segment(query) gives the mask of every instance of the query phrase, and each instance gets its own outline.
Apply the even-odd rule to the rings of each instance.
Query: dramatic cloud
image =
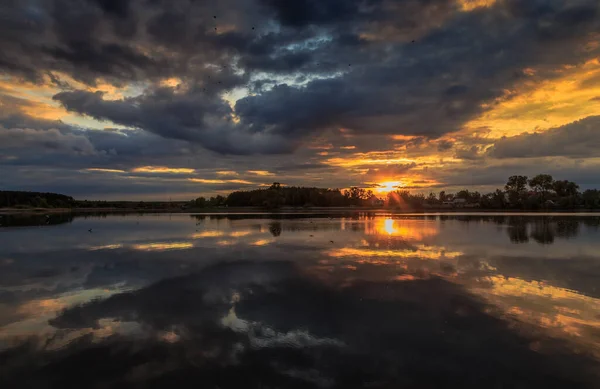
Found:
[[[600,157],[600,116],[593,116],[564,126],[539,133],[525,133],[511,137],[505,137],[499,140],[489,149],[488,154],[496,158],[524,158],[558,156],[580,158]]]
[[[0,146],[0,163],[21,166],[96,168],[129,170],[141,166],[206,169],[215,161],[221,171],[271,171],[279,181],[316,184],[324,178],[340,187],[382,179],[394,181],[410,175],[412,181],[439,182],[436,172],[452,168],[487,169],[494,159],[546,157],[595,158],[594,115],[600,114],[598,64],[600,27],[600,4],[594,0],[508,0],[486,1],[446,0],[372,0],[332,1],[226,0],[217,2],[145,0],[69,0],[27,1],[7,0],[0,5]],[[543,96],[547,93],[566,91],[585,108]],[[393,169],[390,165],[415,165],[409,169]],[[568,78],[576,81],[577,88],[567,88]],[[215,175],[192,178],[215,181]]]
[[[82,135],[71,134],[64,134],[56,129],[51,129],[47,131],[30,129],[10,129],[8,130],[0,130],[0,144],[2,149],[8,149],[31,148],[44,149],[48,151],[55,151],[78,154],[89,155],[94,154],[96,151],[88,138]]]

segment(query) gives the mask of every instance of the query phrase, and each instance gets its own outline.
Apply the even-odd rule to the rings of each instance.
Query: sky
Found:
[[[267,186],[273,183],[334,188],[363,187],[379,193],[397,187],[424,193],[465,189],[487,191],[503,186],[509,175],[548,173],[559,179],[575,180],[582,189],[600,187],[600,2],[594,0],[130,0],[3,0],[0,4],[0,190],[53,191],[80,199],[181,200]]]

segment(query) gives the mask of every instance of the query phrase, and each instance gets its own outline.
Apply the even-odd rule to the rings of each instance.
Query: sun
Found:
[[[400,181],[385,181],[387,182],[382,182],[377,185],[376,192],[379,193],[388,193],[398,189],[398,188],[402,186],[402,182]]]

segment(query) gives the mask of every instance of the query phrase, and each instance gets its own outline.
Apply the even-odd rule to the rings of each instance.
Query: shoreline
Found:
[[[227,208],[152,209],[136,208],[12,208],[0,208],[0,215],[28,215],[51,214],[64,214],[68,213],[77,214],[110,213],[165,213],[172,214],[176,213],[187,214],[281,214],[289,213],[294,214],[335,213],[349,213],[372,212],[399,214],[415,214],[419,215],[436,214],[525,214],[600,214],[600,209],[546,209],[542,210],[520,209],[491,209],[469,208],[434,208],[414,210],[406,210],[390,208],[364,207],[312,207],[304,208],[284,207],[276,209],[267,209],[256,207],[229,207]]]

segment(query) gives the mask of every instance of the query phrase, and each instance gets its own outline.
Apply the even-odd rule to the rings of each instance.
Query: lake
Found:
[[[376,213],[298,214],[229,214],[207,215],[171,214],[73,216],[69,215],[4,216],[0,218],[0,387],[5,388],[355,388],[423,388],[446,387],[479,388],[599,388],[600,384],[600,215],[456,214],[408,215]]]

